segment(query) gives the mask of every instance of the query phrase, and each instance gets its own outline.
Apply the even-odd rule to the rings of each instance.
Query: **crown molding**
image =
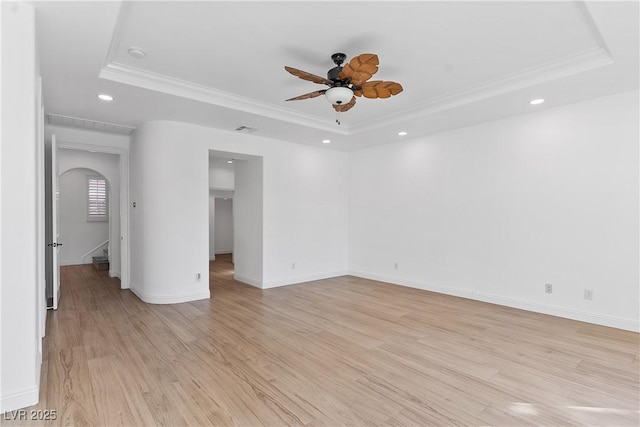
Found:
[[[303,126],[344,135],[350,134],[348,125],[338,127],[331,121],[311,115],[293,111],[249,98],[236,95],[209,87],[140,69],[115,62],[104,65],[99,74],[100,78],[197,101],[254,114]]]
[[[365,131],[369,131],[408,120],[415,119],[493,97],[523,89],[540,84],[612,64],[614,61],[607,49],[600,47],[596,47],[538,66],[493,80],[465,89],[449,93],[442,96],[430,99],[414,107],[394,113],[384,120],[372,120],[350,126],[350,134],[357,134]]]
[[[397,112],[383,120],[376,119],[349,126],[336,127],[334,123],[315,116],[293,111],[205,86],[113,62],[105,65],[100,72],[99,77],[125,84],[237,110],[320,130],[345,135],[352,135],[396,124],[497,96],[612,64],[614,60],[606,48],[595,47],[549,63],[483,83],[472,87],[430,99],[414,107]]]

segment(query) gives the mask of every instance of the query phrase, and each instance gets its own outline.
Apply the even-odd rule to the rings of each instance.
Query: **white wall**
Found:
[[[263,232],[265,223],[264,212],[264,163],[262,157],[256,157],[245,160],[235,160],[235,189],[234,193],[235,207],[233,221],[238,230],[234,235],[234,279],[259,287],[264,286],[264,262],[265,245]],[[218,226],[216,220],[216,231]],[[220,202],[216,200],[216,205]]]
[[[209,198],[209,256],[209,260],[215,260],[216,251],[215,238],[215,209],[216,199],[214,191],[210,191]]]
[[[164,134],[162,126],[155,126],[153,122],[139,128],[132,140],[130,152],[131,156],[131,202],[137,206],[131,209],[131,290],[143,300],[152,303],[171,303],[208,298],[208,245],[207,232],[209,192],[208,187],[208,152],[204,149],[200,157],[186,135]],[[199,272],[203,278],[199,281],[195,278]],[[189,143],[181,145],[178,140]]]
[[[36,102],[36,80],[39,74],[37,67],[35,44],[34,9],[31,5],[18,2],[13,3],[1,2],[0,31],[2,57],[1,70],[1,99],[0,213],[0,293],[0,411],[4,412],[37,403],[38,399],[40,367],[39,349],[41,338],[38,328],[38,311],[42,306],[42,302],[36,299],[39,294],[37,279],[41,249],[36,246],[43,238],[37,234],[41,228],[37,221],[39,205],[37,201],[37,164],[42,148],[38,143],[36,114],[40,108]]]
[[[205,297],[204,287],[194,283],[195,272],[208,272],[208,168],[209,150],[259,156],[262,160],[263,195],[262,224],[264,239],[259,246],[263,253],[258,286],[268,287],[345,274],[347,267],[347,154],[318,148],[175,122],[157,121],[146,123],[139,127],[132,143],[132,200],[139,203],[132,213],[132,288],[141,296],[166,295],[175,298]],[[234,212],[241,211],[238,166],[236,162]],[[239,256],[237,237],[242,227],[235,221],[236,236],[235,255]],[[248,164],[247,175],[257,169]],[[292,262],[296,262],[296,269],[291,268]],[[160,234],[156,230],[168,230]],[[253,182],[248,175],[247,182]]]
[[[631,92],[452,131],[432,136],[355,152],[350,156],[349,265],[352,274],[582,320],[634,330],[639,329],[639,243],[638,92]],[[584,288],[593,290],[593,301],[583,299]],[[545,283],[553,284],[553,294],[544,294]]]
[[[295,283],[327,277],[333,277],[347,273],[342,269],[348,255],[347,241],[348,223],[348,154],[334,152],[324,149],[308,149],[298,144],[278,145],[277,162],[265,157],[265,224],[264,228],[265,242],[265,287],[276,286],[285,283]],[[239,231],[240,227],[237,223],[234,230]],[[237,208],[236,199],[233,208]]]
[[[209,189],[233,190],[235,185],[234,182],[235,181],[234,164],[226,163],[231,159],[210,156],[209,185]]]
[[[233,222],[233,199],[229,198],[217,198],[215,202],[215,252],[217,254],[227,254],[233,252],[234,229]]]
[[[104,241],[109,240],[110,268],[111,277],[120,276],[120,174],[119,157],[114,154],[100,153],[78,150],[58,149],[58,156],[59,174],[61,174],[60,183],[59,225],[60,239],[63,244],[59,254],[60,265],[91,263],[91,255],[82,259],[83,255]],[[109,209],[110,215],[109,222],[86,221],[86,181],[86,174],[95,176],[96,172],[106,178],[109,184]],[[102,256],[102,248],[95,253]],[[81,173],[75,168],[85,168]]]

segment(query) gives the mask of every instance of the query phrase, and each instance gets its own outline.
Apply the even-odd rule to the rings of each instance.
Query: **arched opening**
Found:
[[[95,169],[77,167],[66,170],[59,176],[58,193],[58,217],[60,240],[63,244],[59,252],[59,264],[63,266],[93,263],[100,270],[109,270],[109,262],[113,251],[112,246],[113,224],[111,219],[114,214],[111,200],[114,200],[113,187],[107,178]]]

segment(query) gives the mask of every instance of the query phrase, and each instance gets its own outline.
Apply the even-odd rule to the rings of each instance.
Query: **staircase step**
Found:
[[[94,256],[96,257],[92,257],[94,267],[98,270],[108,270],[109,268],[109,261],[107,256]]]

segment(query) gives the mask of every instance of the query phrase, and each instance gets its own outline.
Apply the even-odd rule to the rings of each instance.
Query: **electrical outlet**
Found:
[[[593,298],[593,290],[589,289],[585,289],[584,292],[584,299],[588,300],[592,300]]]
[[[296,264],[294,261],[291,265],[291,269],[294,270],[295,270],[296,266]]]
[[[398,270],[399,266],[398,262],[395,262],[394,265],[394,269]]]
[[[197,282],[201,281],[201,273],[196,273],[196,281],[199,281]]]
[[[545,292],[547,293],[551,293],[553,292],[552,285],[553,284],[546,284],[545,287]]]

